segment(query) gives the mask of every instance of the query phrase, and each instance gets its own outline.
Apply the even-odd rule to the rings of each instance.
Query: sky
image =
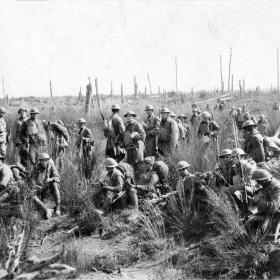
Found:
[[[234,76],[234,87],[238,89],[238,80],[245,77],[246,88],[254,88],[259,85],[263,89],[269,89],[271,85],[275,87],[277,82],[276,50],[280,42],[280,1],[200,1],[171,1],[166,0],[150,1],[94,1],[87,0],[65,1],[0,1],[0,76],[4,77],[5,89],[9,96],[49,96],[49,80],[52,80],[54,95],[77,95],[80,87],[85,95],[85,88],[89,77],[98,79],[100,93],[109,94],[112,80],[114,93],[119,94],[121,82],[127,95],[133,93],[133,79],[135,75],[140,92],[148,86],[147,73],[149,73],[153,93],[158,92],[158,87],[167,90],[175,90],[175,57],[177,57],[178,71],[178,91],[190,92],[192,86],[195,91],[206,89],[220,88],[220,65],[219,56],[222,56],[224,82],[227,89],[229,52],[232,47],[232,72]],[[0,97],[4,93],[0,87]]]

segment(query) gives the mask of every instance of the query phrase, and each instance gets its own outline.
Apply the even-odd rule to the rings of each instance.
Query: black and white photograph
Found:
[[[0,0],[0,279],[7,280],[75,279],[80,280],[131,280],[280,279],[280,83],[279,79],[280,17],[280,1],[273,0],[5,0]]]

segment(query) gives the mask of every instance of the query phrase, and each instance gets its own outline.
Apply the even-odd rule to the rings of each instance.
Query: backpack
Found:
[[[134,171],[132,166],[127,163],[119,163],[119,165],[115,168],[120,171],[124,177],[124,181],[129,183],[134,184]]]

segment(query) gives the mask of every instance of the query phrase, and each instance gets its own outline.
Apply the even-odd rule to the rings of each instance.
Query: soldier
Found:
[[[195,215],[199,213],[204,213],[206,208],[205,209],[205,204],[204,199],[206,195],[205,191],[205,187],[201,182],[196,176],[195,174],[191,174],[189,171],[190,164],[186,161],[180,161],[177,165],[177,170],[179,174],[183,181],[183,190],[185,198],[189,206],[189,212],[190,212]]]
[[[278,103],[276,101],[273,105],[272,110],[276,111],[280,111],[280,107]]]
[[[191,135],[190,134],[190,126],[188,122],[187,121],[187,117],[183,114],[179,114],[178,117],[178,121],[182,124],[184,129],[185,137],[187,139],[187,143],[189,143]]]
[[[219,126],[215,121],[211,120],[211,114],[208,112],[204,111],[202,114],[202,118],[203,118],[202,122],[200,124],[198,131],[198,138],[206,137],[210,140],[210,136],[214,142],[217,138],[217,134],[220,132],[220,128]]]
[[[236,112],[235,107],[231,107],[230,111],[229,112],[229,116],[230,116],[234,118],[236,118],[237,114],[237,110]]]
[[[169,174],[169,169],[167,165],[162,161],[155,161],[155,157],[151,156],[145,158],[143,164],[145,171],[144,169],[145,174],[141,174],[139,184],[137,184],[136,189],[145,194],[156,194],[161,195],[166,194],[169,190],[168,182],[167,182]]]
[[[24,108],[22,107],[18,109],[19,118],[14,122],[11,133],[11,139],[14,146],[14,152],[13,150],[14,156],[14,162],[19,163],[23,163],[21,158],[24,151],[22,148],[22,143],[20,137],[20,135],[22,127],[23,122],[28,118],[26,118],[26,114],[27,110]]]
[[[232,150],[228,149],[224,149],[219,157],[219,162],[215,169],[216,177],[216,186],[219,187],[224,186],[228,186],[232,184],[232,164],[231,160]]]
[[[20,139],[22,143],[22,146],[27,156],[23,161],[27,162],[28,169],[31,169],[37,162],[39,154],[47,149],[47,140],[45,132],[42,121],[38,118],[39,110],[36,108],[32,108],[30,111],[30,118],[26,119],[22,124],[20,135]]]
[[[64,158],[65,152],[69,145],[70,139],[70,137],[67,129],[63,122],[60,119],[56,122],[50,123],[50,128],[52,132],[53,138],[52,137],[53,146],[52,157],[53,159],[56,163],[60,171],[61,170],[62,170],[64,166]]]
[[[211,112],[211,108],[209,102],[206,106],[206,110],[210,112]]]
[[[243,105],[242,106],[242,112],[243,114],[247,112],[247,109],[245,104]]]
[[[251,156],[256,163],[264,162],[265,160],[265,155],[263,143],[263,139],[262,135],[258,132],[257,128],[257,124],[255,123],[251,120],[248,120],[243,123],[242,128],[244,131],[244,136],[245,140],[244,147],[244,151]]]
[[[238,108],[237,111],[235,118],[238,129],[240,130],[242,129],[242,125],[244,121],[243,115],[242,113],[242,109],[240,108]]]
[[[250,113],[246,111],[247,112],[243,113],[243,120],[244,122],[248,120],[251,120],[255,123],[257,123],[256,118],[252,115],[250,115]]]
[[[176,125],[176,124],[169,116],[170,111],[166,107],[162,108],[160,112],[161,114],[161,118],[159,136],[159,150],[160,154],[166,156],[175,152],[176,147],[178,142],[179,135],[179,131]]]
[[[169,114],[169,117],[175,122],[177,126],[177,130],[179,131],[179,138],[178,140],[184,141],[186,137],[186,135],[184,127],[177,117],[175,113],[171,111]]]
[[[60,181],[60,177],[58,172],[53,161],[46,152],[39,155],[39,162],[35,166],[31,173],[31,183],[33,194],[33,199],[37,206],[41,208],[44,212],[45,218],[49,219],[52,215],[52,211],[48,209],[43,201],[46,197],[49,191],[50,191],[54,198],[55,202],[54,214],[60,217],[60,202],[61,204],[59,186]]]
[[[81,117],[78,121],[79,130],[78,132],[78,136],[76,140],[76,146],[78,150],[78,154],[80,161],[80,169],[85,177],[86,179],[90,179],[93,164],[93,160],[94,140],[92,139],[92,135],[90,129],[86,127],[86,120],[82,118]]]
[[[268,134],[269,125],[268,121],[263,113],[262,115],[261,113],[260,118],[258,122],[258,130],[263,136],[267,136]]]
[[[122,119],[119,115],[120,107],[118,104],[113,104],[111,108],[112,112],[112,114],[108,120],[105,120],[105,123],[104,134],[107,139],[106,150],[105,155],[116,160],[119,162],[125,157],[125,153],[123,148],[121,147],[124,135],[125,129],[125,127]]]
[[[133,166],[135,173],[137,179],[138,177],[139,167],[144,158],[144,143],[146,135],[143,127],[140,123],[136,121],[136,114],[132,111],[128,111],[124,116],[127,120],[125,127],[124,141],[124,145],[127,152],[127,162]]]
[[[7,130],[6,123],[4,119],[4,116],[6,112],[5,108],[1,107],[0,108],[0,154],[5,156],[6,154],[7,141],[8,139],[7,134]]]
[[[280,182],[274,178],[272,176],[267,170],[261,169],[256,169],[253,173],[252,178],[254,181],[255,179],[257,183],[262,186],[262,188],[260,192],[255,196],[253,198],[251,202],[252,204],[257,206],[258,212],[261,212],[265,214],[264,215],[277,213],[279,211],[280,203]]]
[[[106,214],[110,212],[112,209],[113,204],[119,200],[121,207],[123,208],[127,206],[127,202],[131,203],[137,211],[138,207],[138,200],[136,190],[132,187],[128,188],[124,190],[125,178],[121,171],[117,168],[118,164],[115,160],[111,158],[107,158],[105,161],[107,171],[107,175],[102,183],[102,191],[105,196],[103,205],[103,209]]]
[[[144,122],[145,124],[144,128],[146,133],[145,146],[145,156],[153,156],[158,157],[158,139],[160,124],[160,119],[153,113],[154,109],[152,105],[148,105],[145,110],[147,114],[147,118]]]
[[[194,101],[192,104],[192,109],[197,109],[197,105]]]

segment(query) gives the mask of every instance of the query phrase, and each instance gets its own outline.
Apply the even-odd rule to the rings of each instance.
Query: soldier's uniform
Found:
[[[195,130],[197,127],[198,127],[200,119],[200,117],[197,113],[197,112],[196,108],[194,111],[193,109],[193,113],[190,120],[190,123]]]
[[[43,125],[42,121],[38,119],[32,120],[34,119],[28,118],[27,120],[23,121],[21,130],[20,135],[20,139],[23,145],[23,149],[27,152],[28,158],[31,165],[35,165],[37,163],[39,154],[47,149],[47,139]],[[38,114],[37,111],[36,114]]]
[[[135,169],[136,173],[137,169],[138,164],[142,162],[144,158],[144,147],[145,137],[146,135],[143,126],[138,122],[134,119],[130,120],[132,121],[126,123],[124,138],[124,142],[125,148],[127,152],[127,162],[132,165]],[[129,115],[136,116],[134,112],[130,111],[125,114],[125,117]]]
[[[169,154],[171,154],[175,152],[179,137],[179,132],[177,124],[175,120],[173,120],[169,117],[165,118],[167,119],[162,119],[160,123],[159,138],[159,151],[165,156]]]
[[[39,159],[48,159],[49,161],[47,167],[42,166],[40,162],[37,163],[31,173],[31,185],[35,193],[34,200],[38,206],[40,206],[46,213],[47,211],[46,206],[42,202],[47,196],[50,191],[53,196],[55,201],[56,206],[55,207],[55,211],[58,211],[60,214],[60,203],[61,203],[59,187],[60,180],[60,176],[56,167],[53,161],[47,154],[44,153],[40,155]],[[50,182],[46,181],[50,178]],[[44,155],[47,158],[43,158]]]
[[[241,111],[241,108],[239,108],[238,107],[237,112],[235,116],[236,123],[239,130],[241,130],[242,126],[242,125],[244,121],[243,115]]]
[[[269,125],[268,121],[263,114],[262,116],[261,114],[260,119],[258,122],[258,130],[263,136],[267,136],[268,135],[268,131]]]
[[[78,136],[76,140],[76,146],[78,150],[78,155],[79,153],[82,174],[84,175],[87,180],[91,177],[91,173],[93,165],[93,159],[94,143],[90,129],[86,127],[81,127],[78,132]],[[85,123],[85,119],[79,119],[79,123]]]
[[[248,127],[253,127],[249,134],[245,135],[244,151],[251,156],[256,163],[263,162],[265,161],[265,153],[263,143],[263,138],[256,128],[257,124],[250,120],[244,122],[242,126],[243,129],[246,129]]]
[[[123,149],[120,145],[122,143],[125,130],[125,127],[122,118],[117,114],[119,113],[113,113],[108,120],[105,121],[105,125],[104,134],[107,139],[106,149],[105,153],[106,157],[109,157],[115,159],[119,162],[123,159],[125,155]],[[116,104],[114,105],[113,105],[111,109],[120,109],[118,105]]]
[[[220,127],[215,121],[209,120],[207,121],[202,121],[200,124],[198,131],[198,138],[200,138],[204,136],[210,137],[214,140],[216,140],[216,132],[220,131]]]
[[[20,137],[20,135],[22,127],[23,122],[27,119],[23,117],[19,117],[14,123],[12,127],[11,136],[11,140],[14,146],[14,161],[19,163],[23,162],[21,161],[21,157],[24,152],[24,151],[22,148],[22,143]],[[23,108],[22,110],[24,110]]]
[[[7,132],[6,123],[3,117],[1,117],[0,120],[0,154],[4,155],[4,156],[6,155],[7,139]]]
[[[146,120],[143,122],[147,125],[145,126],[144,127],[146,132],[145,147],[145,156],[158,156],[158,139],[160,124],[160,120],[153,112],[150,117],[149,115]],[[148,107],[149,106],[147,106],[146,111]]]
[[[140,176],[140,181],[138,186],[137,184],[137,189],[145,193],[152,193],[161,195],[167,193],[169,190],[168,182],[167,182],[169,174],[169,169],[167,165],[162,161],[159,161],[155,162],[153,157],[148,157],[144,159],[144,164],[146,163],[150,165],[150,167],[148,171]]]

